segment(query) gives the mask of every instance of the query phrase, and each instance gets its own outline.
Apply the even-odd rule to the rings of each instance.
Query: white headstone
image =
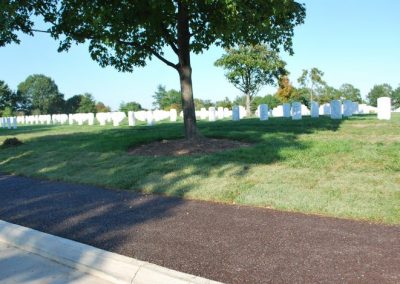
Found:
[[[4,128],[5,128],[5,123],[6,125],[5,120],[5,118],[3,117],[0,118],[1,122],[1,127]]]
[[[379,120],[390,120],[391,118],[391,98],[389,97],[381,97],[377,99],[377,115]]]
[[[233,106],[232,111],[232,120],[235,121],[239,121],[240,119],[240,113],[239,106]]]
[[[314,118],[318,118],[319,116],[319,104],[317,102],[313,101],[311,101],[311,117]]]
[[[208,112],[207,112],[206,108],[202,107],[204,108],[201,108],[200,112],[200,116],[201,120],[206,120],[208,116]]]
[[[17,121],[16,117],[13,117],[12,119],[13,125],[13,129],[17,129]]]
[[[280,105],[276,107],[272,110],[272,116],[275,117],[283,117],[283,107],[284,106]]]
[[[289,103],[285,103],[282,105],[283,111],[283,117],[291,117],[291,105]]]
[[[302,118],[301,107],[301,103],[299,102],[293,102],[292,105],[291,112],[292,116],[292,120],[301,120]]]
[[[135,126],[136,121],[135,119],[135,115],[133,111],[128,111],[128,125],[131,126]]]
[[[310,115],[310,111],[306,105],[302,104],[301,105],[301,114],[304,115]]]
[[[170,121],[172,122],[176,122],[177,120],[177,110],[175,109],[170,109]]]
[[[154,123],[153,112],[150,110],[146,112],[146,117],[147,125],[150,126],[154,125]]]
[[[7,117],[7,128],[10,129],[11,129],[11,118],[9,117]]]
[[[334,119],[342,119],[342,105],[340,101],[338,100],[332,100],[330,104],[330,108],[331,118]]]
[[[223,108],[223,114],[224,118],[227,118],[231,116],[231,113],[229,109],[227,108]]]
[[[87,114],[88,118],[88,125],[92,125],[90,126],[94,125],[94,113],[89,113]]]
[[[239,106],[239,111],[240,119],[244,118],[245,116],[246,118],[247,113],[245,107],[244,107],[240,105]]]
[[[216,119],[216,114],[215,107],[209,107],[208,111],[209,113],[209,121],[215,121]]]
[[[268,119],[268,106],[266,104],[263,104],[259,105],[259,117],[261,121],[269,120]]]
[[[223,119],[224,117],[224,112],[223,107],[218,107],[217,110],[217,118],[219,119]]]
[[[359,106],[358,102],[353,102],[352,105],[352,114],[359,114]]]
[[[343,116],[348,117],[352,116],[353,112],[353,104],[351,100],[344,100],[343,103]]]
[[[73,123],[73,115],[72,114],[68,114],[68,119],[69,125],[72,125]]]

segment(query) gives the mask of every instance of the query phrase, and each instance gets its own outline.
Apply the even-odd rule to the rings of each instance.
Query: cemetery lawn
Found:
[[[135,156],[128,154],[128,149],[133,146],[164,139],[183,138],[183,123],[161,123],[152,127],[141,125],[131,128],[125,124],[119,127],[105,126],[50,126],[44,125],[22,126],[15,130],[0,129],[0,144],[7,138],[16,137],[25,144],[16,147],[0,148],[0,172],[76,183],[96,185],[116,189],[122,189],[194,199],[270,208],[390,224],[400,224],[400,114],[392,114],[392,121],[378,121],[375,115],[365,115],[342,120],[334,120],[324,117],[313,119],[306,117],[299,121],[281,118],[271,118],[263,123],[257,119],[246,119],[239,121],[198,122],[201,133],[206,137],[225,138],[254,144],[250,147],[228,150],[214,154],[171,157]]]

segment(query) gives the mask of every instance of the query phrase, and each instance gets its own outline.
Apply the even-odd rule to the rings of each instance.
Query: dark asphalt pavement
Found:
[[[184,272],[228,283],[256,283],[277,282],[281,283],[340,282],[400,283],[400,226],[379,225],[362,222],[283,212],[273,210],[186,200],[104,189],[91,186],[45,181],[30,178],[0,175],[0,219],[91,245]]]

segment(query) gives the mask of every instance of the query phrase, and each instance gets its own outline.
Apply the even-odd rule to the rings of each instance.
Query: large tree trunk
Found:
[[[178,71],[180,78],[181,91],[183,112],[184,116],[184,121],[185,135],[186,139],[194,139],[198,137],[198,133],[196,121],[194,101],[193,99],[192,76],[192,71],[190,61],[190,42],[189,21],[188,10],[185,3],[179,2],[178,5],[178,23],[177,27],[178,35],[178,52],[179,62]]]
[[[246,113],[248,117],[251,116],[251,98],[250,94],[247,93],[245,96],[246,96]]]

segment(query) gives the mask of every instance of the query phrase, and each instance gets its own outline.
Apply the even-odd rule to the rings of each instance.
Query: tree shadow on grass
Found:
[[[92,184],[116,188],[167,194],[181,197],[186,195],[196,188],[197,178],[207,178],[211,176],[222,177],[230,177],[245,176],[252,166],[265,165],[288,159],[289,157],[283,153],[293,150],[303,151],[311,146],[307,143],[298,139],[301,135],[310,134],[320,131],[336,131],[340,126],[343,120],[332,120],[326,117],[315,119],[306,117],[298,121],[282,118],[273,118],[267,121],[260,121],[256,119],[245,119],[238,122],[228,121],[206,122],[202,121],[198,123],[200,131],[205,137],[222,138],[254,143],[250,147],[228,150],[211,154],[176,157],[129,156],[127,152],[130,147],[148,143],[157,140],[183,138],[182,123],[163,123],[152,127],[142,126],[130,128],[124,127],[103,129],[99,126],[94,126],[95,131],[61,134],[54,134],[33,138],[26,144],[14,149],[0,150],[0,165],[5,171],[30,176],[88,184]]]

